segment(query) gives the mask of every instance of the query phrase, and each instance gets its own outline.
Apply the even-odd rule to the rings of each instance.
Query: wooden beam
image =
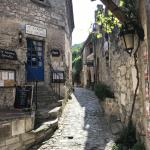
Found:
[[[121,23],[125,23],[126,21],[126,17],[125,16],[119,7],[111,0],[101,0],[102,3],[113,13],[115,17],[119,19]]]

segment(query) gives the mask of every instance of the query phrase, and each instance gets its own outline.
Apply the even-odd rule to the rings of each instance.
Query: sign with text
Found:
[[[0,49],[0,59],[4,59],[13,60],[17,60],[17,55],[15,51],[6,50],[4,49]]]
[[[34,26],[28,25],[26,25],[26,34],[29,34],[38,36],[42,37],[46,37],[47,35],[46,29]]]
[[[51,52],[52,56],[55,57],[59,57],[60,55],[60,51],[57,49],[52,49]]]

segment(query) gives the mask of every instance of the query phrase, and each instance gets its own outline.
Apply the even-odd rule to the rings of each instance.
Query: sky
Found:
[[[100,0],[95,1],[91,2],[91,0],[73,0],[73,4],[74,18],[75,26],[72,37],[73,38],[72,41],[72,45],[81,43],[86,40],[87,37],[89,33],[89,29],[92,23],[94,23],[94,13],[97,8],[97,4],[101,4]]]

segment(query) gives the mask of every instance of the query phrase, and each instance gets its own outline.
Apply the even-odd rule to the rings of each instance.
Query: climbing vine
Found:
[[[107,12],[102,11],[98,11],[97,18],[97,23],[100,27],[100,29],[106,33],[108,33],[109,34],[113,32],[111,31],[113,31],[115,27],[121,27],[121,25],[118,19],[115,17],[113,15],[110,11],[105,11]]]
[[[93,24],[93,28],[92,32],[94,33],[97,38],[99,38],[103,37],[103,33],[111,34],[115,29],[117,29],[121,30],[123,26],[119,21],[109,10],[101,8],[101,9],[98,10],[96,18],[96,22]],[[137,0],[120,0],[119,5],[118,7],[120,8],[125,16],[126,20],[127,21],[122,24],[126,25],[129,24],[134,28],[141,39],[143,39],[144,34],[142,30],[140,25],[139,24],[137,14],[137,9],[136,4]]]

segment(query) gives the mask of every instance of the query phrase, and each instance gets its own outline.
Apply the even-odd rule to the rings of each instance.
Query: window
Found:
[[[13,70],[0,70],[0,87],[10,87],[15,86],[15,77],[16,79],[15,75],[15,71]]]
[[[64,83],[65,79],[64,75],[64,71],[52,71],[51,74],[52,83]]]

